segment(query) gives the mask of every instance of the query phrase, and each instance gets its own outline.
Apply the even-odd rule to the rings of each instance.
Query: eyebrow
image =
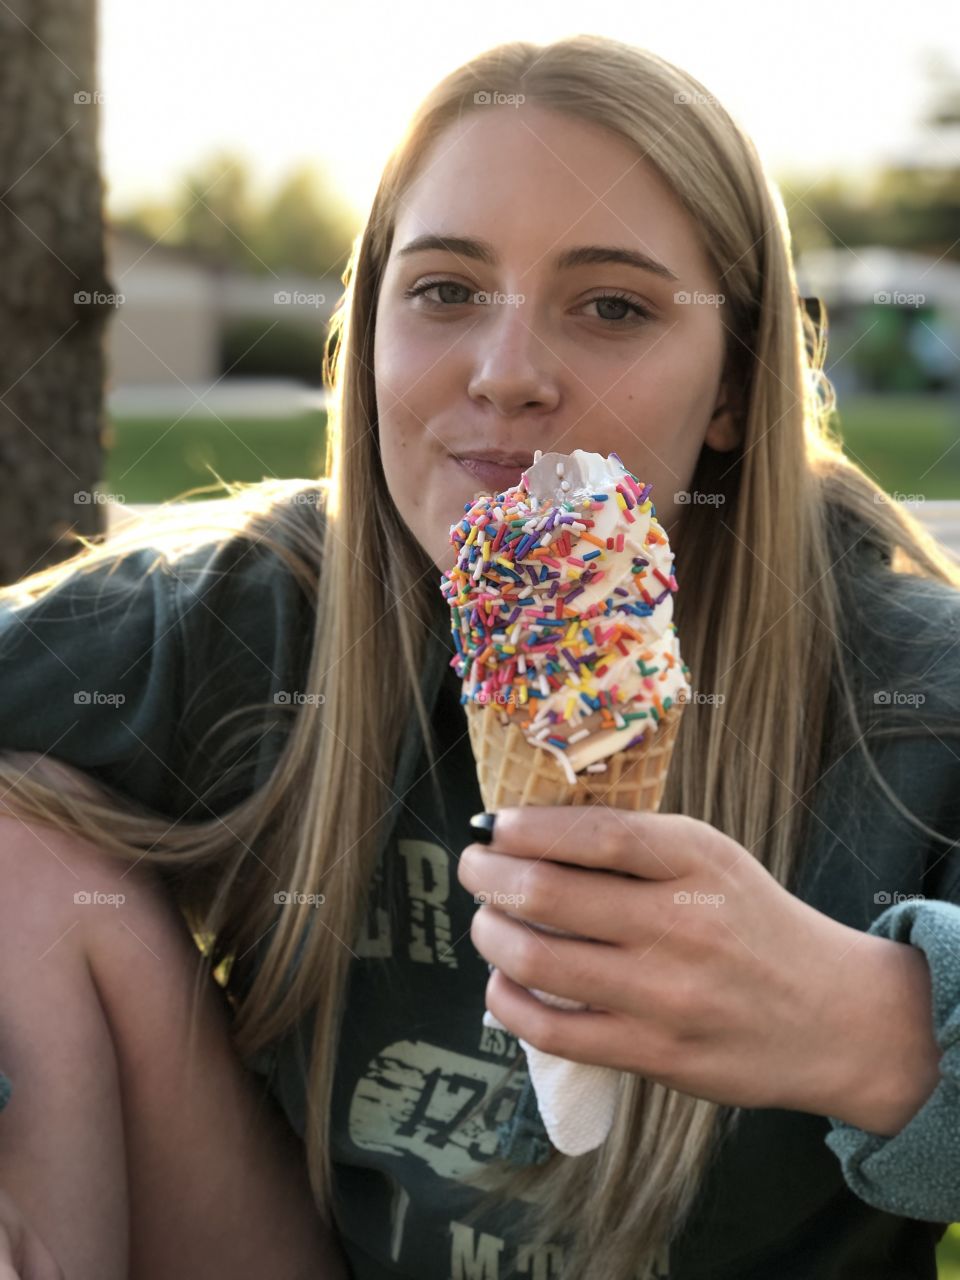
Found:
[[[554,265],[557,270],[566,270],[585,265],[613,264],[630,266],[672,281],[678,281],[679,277],[662,263],[640,251],[621,246],[584,245],[565,249],[555,256]],[[430,250],[449,252],[493,266],[498,262],[495,250],[489,242],[471,237],[447,236],[430,233],[415,238],[398,251],[399,258]]]

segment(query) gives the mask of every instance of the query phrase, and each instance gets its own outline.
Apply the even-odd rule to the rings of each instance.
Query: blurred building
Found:
[[[881,246],[811,250],[797,258],[797,275],[800,294],[819,296],[826,304],[829,328],[828,363],[831,378],[840,394],[861,391],[944,392],[960,394],[960,265],[950,261]]]
[[[309,358],[311,370],[322,345],[330,315],[343,289],[340,280],[274,274],[252,275],[208,261],[201,253],[168,246],[125,228],[107,227],[106,244],[109,275],[118,296],[117,307],[107,332],[107,385],[111,406],[141,404],[165,410],[187,404],[235,371],[247,382],[262,382],[259,398],[276,407],[278,397],[293,396],[307,385],[307,376],[298,376]]]

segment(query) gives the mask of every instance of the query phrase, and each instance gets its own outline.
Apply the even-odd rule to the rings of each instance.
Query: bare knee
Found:
[[[93,841],[39,821],[20,818],[10,804],[0,801],[0,930],[27,950],[24,954],[38,960],[55,947],[81,948],[97,980],[112,968],[128,964],[132,942],[142,954],[140,959],[160,957],[182,976],[186,961],[200,958],[186,924],[157,868],[144,859],[107,851]],[[79,791],[97,787],[77,771],[49,758],[33,759],[23,753],[24,771],[48,784]]]

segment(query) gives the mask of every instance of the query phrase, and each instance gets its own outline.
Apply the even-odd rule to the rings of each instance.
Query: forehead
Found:
[[[707,266],[695,223],[638,147],[600,125],[539,106],[489,106],[472,110],[436,138],[422,160],[418,174],[405,191],[396,218],[393,253],[416,236],[431,232],[476,236],[491,241],[501,255],[528,270],[565,243],[589,242],[634,245],[677,270]]]

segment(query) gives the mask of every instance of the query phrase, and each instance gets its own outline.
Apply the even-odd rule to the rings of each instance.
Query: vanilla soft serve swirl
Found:
[[[650,486],[641,484],[616,457],[576,450],[572,454],[540,453],[516,486],[496,495],[482,495],[464,506],[465,517],[451,527],[450,538],[457,551],[456,565],[441,578],[441,589],[451,609],[451,624],[457,652],[451,662],[463,682],[462,703],[493,704],[488,713],[513,718],[530,742],[555,753],[571,781],[580,770],[603,771],[606,758],[640,740],[676,701],[690,698],[689,672],[681,658],[673,612],[673,595],[677,588],[670,545],[649,496]]]

